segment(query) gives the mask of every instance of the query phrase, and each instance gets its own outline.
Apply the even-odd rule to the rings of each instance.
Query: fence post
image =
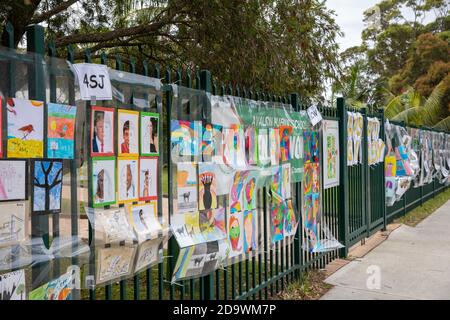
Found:
[[[382,180],[383,182],[381,188],[382,188],[381,197],[382,208],[383,216],[383,227],[382,231],[386,231],[387,221],[387,214],[385,196],[385,170],[384,161],[383,159],[382,168]],[[385,132],[385,123],[384,110],[380,108],[379,113],[380,123],[380,127],[381,139],[382,139],[384,143],[386,143]]]
[[[348,209],[349,204],[348,185],[347,149],[347,111],[345,105],[344,97],[337,97],[337,108],[339,120],[339,129],[340,171],[339,203],[338,209],[339,225],[339,241],[345,246],[339,250],[339,257],[344,258],[348,255],[349,222]]]
[[[302,262],[301,245],[302,228],[299,224],[294,239],[294,266],[301,266],[295,273],[297,279],[300,278]],[[302,192],[301,183],[295,183],[296,204],[296,208],[301,214],[302,210],[300,210],[301,206],[301,200]],[[300,108],[299,103],[299,97],[298,93],[292,93],[290,96],[291,104],[295,112],[299,112]],[[303,221],[299,216],[298,221]]]
[[[210,300],[214,299],[214,294],[213,277],[214,273],[210,273],[210,274],[205,276],[203,282],[204,280],[204,300]],[[211,74],[209,70],[200,70],[200,88],[208,93],[210,93],[212,89],[211,82]],[[207,110],[203,110],[204,120],[205,121],[210,123],[210,111],[207,105],[206,106]]]
[[[371,189],[370,172],[370,168],[368,164],[368,154],[367,131],[367,107],[361,108],[361,112],[363,119],[363,128],[361,146],[363,171],[362,182],[362,186],[367,188],[365,193],[363,193],[363,208],[365,211],[365,215],[362,215],[366,218],[365,224],[367,228],[366,236],[368,237],[370,236],[371,214],[371,209],[370,205],[371,197]]]
[[[34,63],[29,66],[28,73],[29,99],[45,101],[46,96],[43,63],[43,57],[45,52],[44,31],[44,27],[37,25],[31,25],[26,28],[27,44],[27,51],[33,53],[34,53]],[[49,249],[49,217],[46,215],[41,215],[31,214],[31,232],[33,238],[37,238],[42,237],[45,245]],[[33,284],[48,281],[48,275],[43,270],[41,266],[32,267],[32,278]]]

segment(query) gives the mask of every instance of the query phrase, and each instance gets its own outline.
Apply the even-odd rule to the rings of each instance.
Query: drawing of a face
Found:
[[[104,169],[103,169],[98,173],[97,182],[97,189],[96,194],[99,199],[103,199],[104,197]]]
[[[244,220],[245,240],[247,245],[247,251],[250,251],[252,247],[253,229],[252,213],[251,212],[247,214]]]
[[[233,217],[231,217],[230,220],[229,233],[229,237],[231,244],[231,246],[234,251],[239,250],[238,246],[240,234],[240,230],[239,221],[237,218]]]
[[[96,112],[95,115],[95,123],[94,128],[96,136],[100,142],[104,143],[104,131],[105,133],[104,126],[104,112]]]
[[[130,131],[130,121],[128,120],[124,122],[123,129],[123,143],[126,143],[124,144],[129,145]]]
[[[254,195],[255,183],[255,178],[253,178],[247,183],[245,193],[246,199],[248,204],[250,204]]]
[[[127,174],[126,176],[126,180],[127,192],[130,188],[132,183],[132,176],[131,165],[129,164],[127,164],[127,168],[126,170]]]

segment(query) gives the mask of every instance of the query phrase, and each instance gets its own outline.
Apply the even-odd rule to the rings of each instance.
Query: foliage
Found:
[[[327,79],[336,79],[339,73],[338,46],[334,39],[341,34],[332,14],[321,0],[261,0],[257,1],[185,0],[101,0],[97,1],[79,0],[30,0],[26,14],[16,19],[23,6],[20,2],[7,0],[10,5],[4,7],[0,22],[13,24],[16,31],[15,42],[17,46],[24,33],[24,27],[31,22],[41,22],[46,25],[48,38],[54,39],[58,52],[63,57],[66,45],[74,45],[76,59],[82,59],[84,49],[90,49],[96,59],[103,50],[110,57],[119,54],[162,64],[168,64],[192,70],[196,68],[208,69],[220,80],[237,82],[242,86],[278,94],[294,91],[305,97],[319,96],[322,92]],[[127,58],[122,58],[123,63],[129,62]],[[3,44],[6,37],[3,32]]]

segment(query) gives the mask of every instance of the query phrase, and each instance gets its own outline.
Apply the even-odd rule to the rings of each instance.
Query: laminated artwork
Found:
[[[242,212],[243,208],[243,196],[244,184],[249,171],[236,171],[234,177],[229,196],[230,210],[229,212],[232,214],[239,212]]]
[[[198,198],[197,189],[198,185],[197,180],[197,168],[195,163],[191,162],[185,163],[177,163],[177,208],[176,212],[180,213],[185,212],[189,212],[198,210]]]
[[[190,157],[192,156],[196,157],[199,156],[200,143],[200,139],[202,135],[202,126],[201,121],[191,121],[193,122],[182,120],[171,120],[171,156],[174,163],[186,161],[186,156]]]
[[[113,108],[109,108],[96,106],[91,106],[91,129],[90,142],[91,148],[91,156],[114,156],[114,114],[115,110]]]
[[[353,151],[354,152],[353,159],[353,164],[357,164],[362,162],[362,150],[361,148],[363,132],[363,117],[361,113],[353,113],[353,144],[354,142]]]
[[[97,248],[96,279],[96,284],[102,284],[106,282],[115,281],[122,279],[131,275],[133,271],[133,265],[136,252],[136,246],[119,246],[121,247]]]
[[[281,170],[281,182],[282,180],[281,189],[281,194],[283,199],[285,200],[291,198],[291,167],[290,163],[286,163],[282,165]]]
[[[58,278],[47,283],[37,288],[30,292],[29,296],[29,300],[72,300],[72,295],[73,289],[75,289],[77,284],[80,285],[80,274],[77,272],[67,272]]]
[[[19,244],[11,246],[0,247],[0,271],[22,268],[27,266],[31,266],[54,259],[52,253],[45,245],[41,236],[37,238],[33,238],[23,241]]]
[[[226,229],[225,212],[225,208],[219,208],[215,209],[212,209],[200,211],[199,216],[199,224],[200,230],[202,234],[206,241],[212,241],[225,239],[227,236]]]
[[[135,111],[119,109],[118,112],[118,156],[139,156],[139,112]]]
[[[182,248],[179,253],[172,277],[172,282],[206,275],[212,272],[218,268],[220,260],[219,244],[218,240],[213,242],[203,243],[185,248]]]
[[[228,240],[230,245],[230,251],[228,257],[231,258],[237,257],[243,253],[243,242],[244,238],[243,221],[243,212],[235,212],[237,213],[227,215]]]
[[[282,167],[278,166],[274,166],[276,167],[272,167],[272,181],[270,189],[271,193],[272,201],[273,204],[279,204],[284,200],[282,190],[282,183],[283,185],[282,177],[283,179],[282,173],[283,175]]]
[[[215,174],[217,181],[221,182],[216,184],[216,192],[218,196],[223,195],[228,195],[229,193],[234,179],[235,171],[234,169],[224,164],[215,164],[214,168]]]
[[[32,199],[32,212],[45,214],[52,213],[57,213],[61,212],[62,190],[63,168],[63,164],[62,160],[34,160],[32,163],[32,174],[31,174],[33,181],[31,185]]]
[[[163,229],[157,217],[157,201],[147,203],[139,204],[128,206],[129,218],[130,223],[137,235],[137,237],[140,242],[144,241],[148,239],[154,239],[158,237],[159,233],[163,231]]]
[[[208,210],[217,208],[217,197],[216,188],[217,180],[215,174],[215,163],[207,163],[203,162],[198,164],[198,168],[199,170],[198,174],[199,184],[199,210]]]
[[[158,157],[139,157],[139,200],[144,201],[150,200],[154,200],[158,198],[157,182],[158,176]]]
[[[0,159],[0,201],[21,200],[27,199],[27,185],[28,183],[27,178],[28,166],[26,160],[12,160]]]
[[[304,130],[304,141],[303,139],[304,145],[304,163],[317,162],[319,161],[319,142],[318,131]]]
[[[270,164],[271,159],[269,155],[269,133],[268,129],[258,129],[257,131],[258,139],[258,166],[263,167],[269,164]]]
[[[243,239],[244,243],[244,253],[248,253],[254,251],[258,248],[257,239],[258,239],[257,218],[256,219],[257,211],[255,210],[245,210],[243,220],[244,235]]]
[[[47,110],[48,108],[48,126],[47,154],[48,158],[69,159],[74,159],[74,154],[75,124],[76,118],[77,108],[74,106],[52,103],[48,103]]]
[[[395,197],[396,181],[395,177],[385,177],[385,187],[386,191],[385,195],[387,199]]]
[[[18,244],[26,240],[27,236],[27,220],[26,207],[25,202],[20,202],[16,203],[10,202],[5,203],[0,203],[0,247],[3,247]]]
[[[256,209],[257,203],[257,186],[258,178],[260,174],[258,170],[251,170],[247,175],[245,180],[243,194],[244,192],[244,210],[250,211]]]
[[[139,184],[139,161],[138,157],[118,157],[117,164],[117,176],[118,193],[117,191],[118,199],[118,204],[122,203],[133,202],[138,201],[139,195],[138,182]]]
[[[258,149],[256,129],[253,127],[247,127],[245,130],[245,143],[246,159],[248,164],[251,165],[257,165],[258,161]]]
[[[385,159],[385,176],[388,177],[395,177],[396,175],[396,166],[397,162],[395,156],[386,156]]]
[[[323,148],[324,160],[325,160],[323,169],[324,179],[324,189],[334,187],[339,185],[339,125],[338,121],[328,120],[323,120]]]
[[[210,95],[211,103],[211,115],[212,123],[224,127],[228,127],[234,124],[240,124],[240,120],[238,115],[233,107],[229,97]]]
[[[26,300],[27,298],[26,285],[25,270],[24,269],[2,274],[0,276],[0,301],[21,300]]]
[[[279,129],[277,128],[270,128],[269,131],[270,152],[270,162],[272,166],[278,165],[279,164],[280,146],[280,138]]]
[[[400,199],[403,195],[409,188],[410,184],[410,178],[406,177],[400,177],[399,179],[398,177],[397,186],[395,192],[397,199]]]
[[[40,101],[15,98],[7,98],[7,136],[7,152],[8,158],[43,158],[44,134],[44,102]]]
[[[236,169],[243,169],[247,167],[246,158],[245,141],[245,137],[243,128],[239,125],[233,125],[229,128],[223,128],[223,155],[224,163]]]
[[[279,130],[280,134],[280,158],[281,162],[289,161],[290,159],[290,137],[292,133],[292,127],[290,126],[280,126]]]
[[[293,204],[291,199],[287,200],[286,199],[285,205],[284,228],[284,236],[287,237],[295,235],[298,225],[298,219],[296,213],[294,209]]]
[[[271,213],[271,243],[273,244],[277,242],[282,240],[284,236],[284,220],[286,207],[284,201],[281,201],[283,202],[272,204],[270,215]]]
[[[100,241],[107,244],[111,243],[124,241],[133,242],[136,238],[132,228],[129,223],[127,217],[124,206],[119,208],[107,209],[100,209],[86,208],[86,212],[92,227],[96,230],[96,240]]]
[[[171,225],[172,231],[178,243],[181,248],[194,245],[208,241],[206,240],[201,230],[200,225],[200,214],[197,210],[197,212],[182,213],[178,213],[174,214],[171,218]]]
[[[353,127],[354,117],[352,112],[347,112],[347,166],[351,166],[354,165],[354,160],[353,141]]]
[[[140,154],[144,156],[159,156],[159,145],[160,125],[159,120],[160,122],[159,114],[155,113],[145,112],[141,112],[140,115]]]
[[[115,157],[93,157],[92,160],[92,190],[93,206],[94,208],[114,204],[116,203],[116,162]]]
[[[152,240],[148,240],[138,245],[135,267],[134,268],[134,273],[136,274],[152,266],[157,264],[162,261],[163,248],[162,245],[162,239],[154,239]]]

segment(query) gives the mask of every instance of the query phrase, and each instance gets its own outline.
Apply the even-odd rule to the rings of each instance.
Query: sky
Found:
[[[335,18],[337,23],[341,28],[345,35],[337,40],[339,43],[342,51],[350,47],[360,45],[361,43],[361,33],[365,26],[363,20],[363,13],[365,10],[374,6],[382,0],[326,0],[326,6],[330,9],[334,10],[336,14]],[[403,15],[407,18],[412,16],[410,11],[406,9],[402,10]],[[430,21],[434,18],[431,12],[424,21],[425,23]]]

